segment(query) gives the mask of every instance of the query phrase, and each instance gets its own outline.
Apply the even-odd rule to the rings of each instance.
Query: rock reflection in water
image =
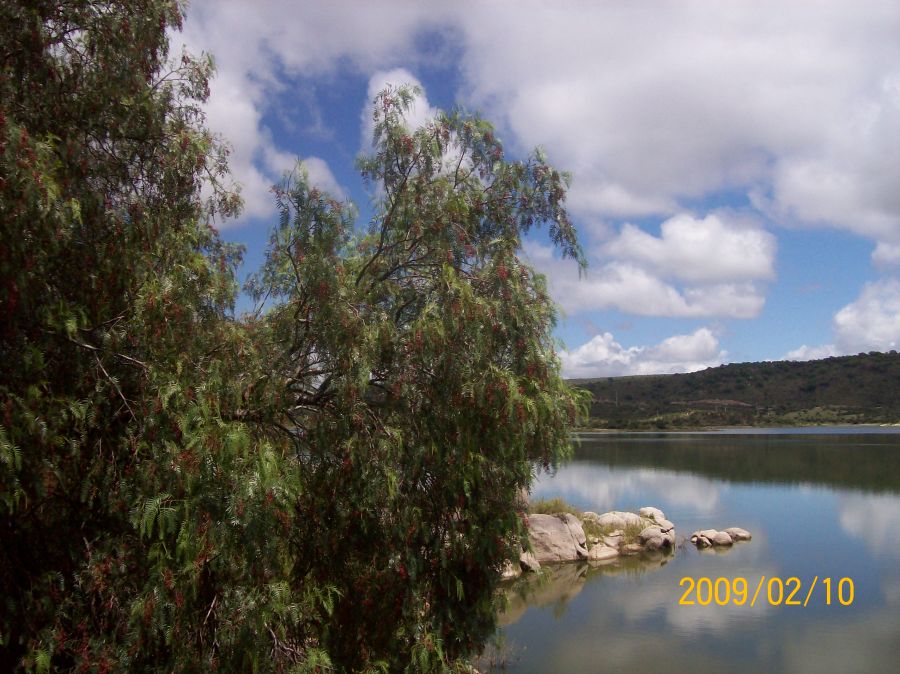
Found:
[[[550,564],[544,564],[538,574],[526,574],[505,585],[506,606],[498,618],[498,626],[505,627],[518,621],[529,607],[553,607],[555,617],[559,618],[564,614],[569,602],[581,592],[586,583],[598,580],[603,576],[629,575],[634,576],[649,572],[664,566],[674,556],[670,553],[653,552],[637,556],[624,556],[602,561]]]

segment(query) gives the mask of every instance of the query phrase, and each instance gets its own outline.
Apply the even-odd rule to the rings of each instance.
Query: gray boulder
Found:
[[[674,527],[663,531],[661,527],[657,525],[652,525],[642,530],[638,537],[647,550],[653,551],[674,546]]]
[[[609,527],[617,529],[623,529],[627,526],[639,526],[643,523],[641,517],[635,513],[620,511],[610,511],[599,516],[595,522],[602,527]]]
[[[742,528],[738,527],[731,527],[724,530],[732,539],[734,541],[748,541],[752,539],[752,535],[746,530]]]
[[[608,535],[602,537],[602,541],[605,545],[610,547],[617,548],[621,545],[624,539],[623,533],[619,530],[615,530]]]
[[[534,514],[527,517],[531,545],[535,558],[539,563],[569,561],[587,558],[586,539],[581,523],[576,516],[567,513],[557,515]]]
[[[705,548],[713,546],[731,546],[734,542],[731,536],[725,531],[720,531],[713,529],[708,529],[695,532],[690,537],[691,542],[699,548]]]
[[[604,561],[618,557],[619,553],[617,549],[606,545],[599,544],[590,548],[588,554],[588,561]]]
[[[651,525],[642,530],[639,535],[640,540],[645,543],[649,540],[654,539],[662,539],[662,531],[660,527],[656,525]]]
[[[652,519],[658,522],[665,519],[664,513],[659,509],[655,507],[648,506],[640,508],[639,515],[646,518]]]
[[[675,525],[670,521],[664,518],[656,519],[655,520],[656,523],[664,533],[670,531],[674,531]]]
[[[562,513],[561,516],[568,526],[573,537],[580,547],[587,549],[587,542],[581,521],[578,517],[570,513]]]
[[[538,572],[541,568],[540,563],[532,552],[525,551],[520,554],[519,562],[522,572]]]

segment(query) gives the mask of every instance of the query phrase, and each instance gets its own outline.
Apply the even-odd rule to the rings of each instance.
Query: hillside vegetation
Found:
[[[656,375],[569,380],[571,384],[592,393],[589,426],[593,428],[646,429],[691,428],[724,425],[789,425],[879,423],[899,423],[900,417],[900,354],[892,350],[888,353],[872,353],[805,362],[781,361],[724,365],[689,374]]]

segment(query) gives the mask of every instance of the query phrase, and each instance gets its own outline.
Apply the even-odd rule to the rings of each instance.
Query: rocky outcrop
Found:
[[[638,512],[612,511],[600,514],[587,511],[580,518],[570,513],[528,515],[527,520],[531,551],[522,551],[517,564],[511,562],[504,570],[504,578],[513,578],[524,572],[534,572],[540,569],[541,564],[585,560],[593,564],[607,563],[621,556],[653,555],[664,556],[676,547],[675,526],[658,507],[646,506]],[[721,531],[709,529],[694,532],[689,539],[699,548],[716,548],[721,552],[737,541],[751,540],[751,533],[739,527],[732,527]],[[590,537],[585,535],[585,526],[590,531]]]
[[[690,536],[690,541],[699,548],[720,547],[727,547],[732,545],[737,541],[746,541],[751,540],[752,536],[747,530],[737,527],[732,527],[722,531],[711,529],[696,531]]]
[[[601,514],[584,512],[581,519],[569,513],[550,515],[530,515],[527,519],[531,547],[533,554],[526,564],[524,553],[520,560],[520,566],[523,571],[533,570],[532,566],[544,563],[585,560],[592,562],[606,562],[622,555],[636,555],[647,552],[673,549],[675,542],[675,528],[660,509],[652,507],[641,508],[640,514],[622,511],[613,511]],[[589,541],[585,535],[583,523],[599,534],[592,534]]]
[[[528,515],[527,522],[532,551],[536,560],[540,563],[570,561],[587,558],[586,537],[580,520],[569,512],[552,515],[540,514]]]

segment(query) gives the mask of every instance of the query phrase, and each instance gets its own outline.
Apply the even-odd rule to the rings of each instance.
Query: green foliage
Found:
[[[282,217],[273,234],[267,263],[251,284],[257,299],[277,302],[257,325],[270,368],[255,390],[249,416],[278,422],[297,457],[301,485],[293,505],[292,541],[295,583],[328,580],[339,596],[331,620],[321,625],[320,640],[340,669],[358,670],[384,663],[391,672],[409,666],[410,652],[419,660],[416,671],[440,668],[476,653],[492,630],[499,570],[525,536],[517,496],[530,483],[535,466],[554,467],[569,453],[569,428],[579,415],[584,399],[562,383],[550,330],[556,316],[543,279],[517,257],[521,235],[532,226],[545,222],[564,253],[582,258],[562,205],[565,178],[536,154],[524,162],[507,162],[489,124],[460,114],[442,115],[422,129],[408,130],[403,115],[414,93],[400,88],[383,92],[375,102],[375,154],[359,162],[377,197],[374,219],[363,235],[352,229],[353,209],[308,186],[302,173],[288,178],[276,194]]]
[[[365,234],[354,229],[354,210],[291,177],[276,194],[282,216],[253,290],[269,311],[237,321],[231,316],[240,251],[223,243],[210,223],[238,208],[237,195],[224,189],[226,148],[204,128],[200,109],[212,69],[210,59],[168,58],[167,29],[180,27],[180,4],[165,0],[69,3],[13,0],[0,5],[0,539],[0,670],[51,671],[377,671],[462,669],[492,630],[499,569],[525,536],[517,498],[538,467],[554,467],[569,451],[568,429],[584,409],[584,397],[562,383],[550,333],[555,315],[543,279],[516,257],[523,232],[543,223],[564,254],[582,258],[563,206],[566,180],[537,153],[524,162],[508,162],[488,123],[461,115],[444,115],[422,130],[409,130],[402,119],[412,91],[387,91],[375,102],[376,153],[360,163],[377,199],[376,215]]]

